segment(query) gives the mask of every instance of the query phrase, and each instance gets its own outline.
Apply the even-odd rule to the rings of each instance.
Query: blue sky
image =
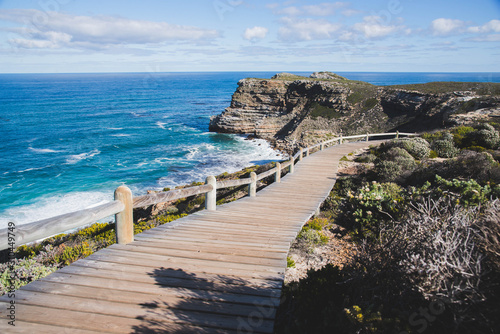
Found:
[[[86,0],[0,0],[0,73],[119,72],[230,71],[310,71],[326,70],[340,72],[351,71],[399,72],[500,72],[500,0],[447,0],[441,1],[417,0],[308,1],[192,0],[174,1],[144,0],[138,1]]]

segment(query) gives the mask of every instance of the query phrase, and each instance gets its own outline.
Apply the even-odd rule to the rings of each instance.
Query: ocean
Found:
[[[275,151],[263,140],[247,140],[246,136],[208,133],[209,117],[220,113],[229,105],[239,80],[246,77],[270,78],[275,72],[223,72],[219,73],[117,73],[95,74],[0,74],[0,229],[10,221],[21,224],[97,205],[112,200],[114,189],[123,184],[128,185],[136,196],[145,194],[147,190],[158,190],[204,180],[206,176],[236,171],[247,166],[284,158],[280,153]],[[350,79],[367,81],[379,85],[385,85],[439,81],[479,81],[500,82],[500,73],[379,73],[337,72]],[[310,72],[293,72],[307,77]]]

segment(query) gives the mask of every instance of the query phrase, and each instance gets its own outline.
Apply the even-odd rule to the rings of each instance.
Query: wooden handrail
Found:
[[[0,230],[0,250],[10,248],[9,236],[13,235],[15,240],[12,241],[15,247],[62,233],[69,230],[80,227],[118,213],[124,210],[124,206],[122,202],[118,201],[113,201],[95,207],[70,213],[65,214],[50,218],[30,223],[16,226],[12,233],[7,228]]]
[[[132,217],[126,218],[123,213],[127,205],[119,199],[111,202],[94,207],[22,225],[16,226],[13,233],[7,228],[0,230],[0,250],[7,249],[13,249],[12,245],[18,246],[55,235],[76,228],[87,225],[96,221],[117,214],[117,220],[128,220],[119,224],[126,226],[129,232],[117,231],[117,238],[119,233],[128,236],[119,238],[123,244],[133,240],[134,235],[130,236],[130,230],[133,223]],[[276,182],[280,181],[282,169],[289,167],[290,174],[294,172],[294,164],[310,154],[312,149],[319,147],[321,151],[328,145],[337,141],[341,143],[345,140],[363,138],[367,140],[371,137],[386,136],[414,136],[418,134],[410,133],[392,132],[394,133],[382,133],[348,136],[342,136],[321,142],[306,148],[302,148],[287,161],[274,168],[257,175],[252,173],[251,177],[242,179],[217,181],[211,176],[207,178],[207,183],[203,185],[134,197],[132,201],[132,208],[140,208],[201,194],[206,194],[206,209],[215,210],[216,190],[245,185],[249,185],[249,196],[255,196],[256,182],[274,174]],[[117,225],[117,230],[125,228]],[[12,235],[15,235],[14,240],[10,241]]]

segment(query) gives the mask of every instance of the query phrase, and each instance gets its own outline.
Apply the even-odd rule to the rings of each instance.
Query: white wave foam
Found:
[[[167,125],[168,123],[158,121],[158,122],[155,123],[158,127],[162,129],[166,129],[165,127],[166,123]]]
[[[75,164],[80,161],[82,160],[89,159],[101,153],[98,149],[95,149],[91,151],[86,153],[82,153],[77,155],[72,155],[67,158],[66,161],[67,164]]]
[[[49,196],[41,199],[33,204],[17,207],[12,207],[0,213],[0,229],[6,227],[8,222],[13,222],[20,225],[76,211],[93,207],[113,200],[113,193],[111,190],[108,192],[77,192],[61,195]],[[112,217],[105,219],[105,221],[112,220]]]
[[[50,149],[41,149],[30,147],[28,147],[28,149],[36,153],[57,153],[62,152],[62,151]]]
[[[207,143],[186,148],[189,152],[185,154],[184,158],[190,162],[190,165],[197,164],[193,167],[185,170],[179,170],[168,176],[160,178],[157,183],[159,189],[166,187],[173,187],[186,184],[195,181],[204,181],[208,175],[218,175],[224,172],[233,173],[246,167],[258,164],[264,164],[273,161],[283,160],[287,158],[279,152],[274,150],[266,141],[261,139],[247,140],[245,136],[235,136],[236,144],[230,149],[221,149],[217,146]]]
[[[110,136],[117,137],[129,137],[132,135],[128,134],[114,134]]]

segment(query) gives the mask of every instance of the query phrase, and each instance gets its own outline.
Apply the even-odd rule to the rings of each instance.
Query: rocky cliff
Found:
[[[278,74],[270,79],[247,78],[239,81],[237,89],[232,98],[231,105],[221,114],[213,117],[210,122],[210,131],[248,134],[274,141],[283,149],[291,149],[298,145],[306,145],[341,133],[345,135],[398,130],[416,132],[467,122],[473,116],[490,120],[500,115],[500,84],[488,83],[433,83],[420,85],[388,86],[379,87],[363,82],[350,80],[329,72],[316,72],[308,78],[285,73]]]

